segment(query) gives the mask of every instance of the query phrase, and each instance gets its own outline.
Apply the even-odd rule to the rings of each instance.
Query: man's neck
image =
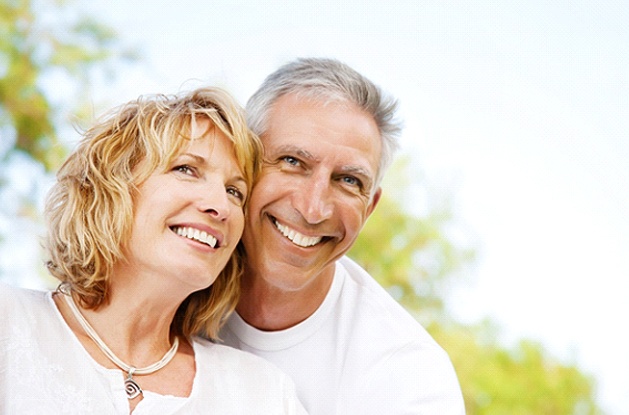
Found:
[[[331,286],[334,276],[333,266],[332,271],[319,276],[306,286],[298,290],[284,290],[268,283],[263,277],[247,271],[243,277],[241,298],[236,309],[240,316],[249,324],[261,330],[268,331],[276,331],[286,329],[294,326],[305,320],[313,314],[323,302]]]

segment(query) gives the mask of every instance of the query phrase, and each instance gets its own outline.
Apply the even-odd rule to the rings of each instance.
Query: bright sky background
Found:
[[[629,1],[533,1],[521,2],[477,1],[249,1],[238,0],[129,2],[120,0],[97,0],[80,4],[114,27],[125,44],[138,46],[144,58],[139,63],[118,68],[116,83],[93,87],[93,102],[116,105],[145,93],[170,93],[207,83],[227,87],[243,104],[267,74],[293,57],[324,56],[343,60],[400,99],[406,126],[401,153],[410,155],[431,186],[453,194],[457,221],[478,246],[480,258],[467,277],[456,285],[450,303],[458,318],[471,323],[490,316],[504,331],[506,342],[523,336],[540,341],[555,355],[592,373],[599,383],[600,401],[611,414],[629,414],[629,338],[627,334],[629,265]],[[17,236],[11,243],[28,251],[33,239]],[[424,206],[426,201],[410,199],[409,205]],[[9,252],[12,263],[17,263],[17,252]],[[11,228],[8,223],[0,223],[3,230]]]

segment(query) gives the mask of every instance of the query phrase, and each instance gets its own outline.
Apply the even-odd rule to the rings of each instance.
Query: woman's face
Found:
[[[131,238],[126,248],[127,260],[126,266],[133,273],[146,276],[152,281],[176,282],[175,287],[191,292],[210,286],[227,263],[241,236],[244,224],[243,204],[249,190],[234,154],[232,142],[221,132],[213,127],[204,135],[210,121],[198,121],[191,134],[197,138],[176,157],[165,172],[156,171],[138,187],[134,208],[135,215]]]

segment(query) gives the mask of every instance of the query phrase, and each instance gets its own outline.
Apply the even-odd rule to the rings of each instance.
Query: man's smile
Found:
[[[315,245],[319,243],[324,237],[318,236],[307,236],[278,222],[276,218],[270,218],[278,230],[288,239],[294,244],[301,247],[307,248]]]

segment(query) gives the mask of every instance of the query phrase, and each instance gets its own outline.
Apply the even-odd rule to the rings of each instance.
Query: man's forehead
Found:
[[[268,115],[266,130],[261,137],[267,155],[284,151],[304,159],[333,161],[335,165],[348,170],[362,170],[370,176],[376,176],[380,163],[381,141],[380,132],[372,115],[351,102],[324,102],[314,99],[305,99],[299,95],[287,94],[277,99]]]

